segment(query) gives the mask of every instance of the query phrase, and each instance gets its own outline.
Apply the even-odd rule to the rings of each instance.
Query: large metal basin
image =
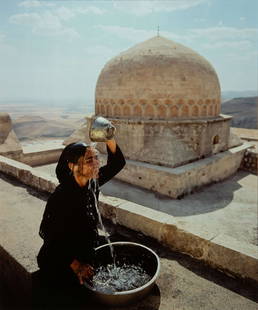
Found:
[[[129,242],[114,242],[110,244],[112,244],[114,249],[115,254],[118,259],[130,264],[136,264],[140,262],[145,271],[151,276],[151,280],[144,285],[135,289],[126,291],[110,293],[104,293],[96,290],[91,286],[87,283],[84,284],[91,292],[94,298],[99,302],[106,305],[117,306],[123,306],[135,302],[140,299],[146,296],[150,291],[154,285],[159,273],[160,267],[160,262],[159,258],[155,252],[149,248],[143,245],[135,243]],[[110,253],[110,249],[108,243],[97,248],[96,249],[96,262],[94,265],[95,268],[102,265],[106,265],[112,263],[112,259]]]

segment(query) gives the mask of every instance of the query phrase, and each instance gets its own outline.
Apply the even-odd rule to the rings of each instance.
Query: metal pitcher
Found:
[[[97,117],[96,119],[92,121],[89,132],[89,136],[91,141],[96,142],[104,142],[113,138],[116,130],[115,126],[108,120],[102,117]]]

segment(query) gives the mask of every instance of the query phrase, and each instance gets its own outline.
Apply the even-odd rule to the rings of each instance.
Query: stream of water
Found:
[[[105,238],[106,239],[108,244],[109,244],[111,256],[113,261],[114,266],[116,266],[115,257],[114,249],[112,245],[109,237],[104,225],[103,224],[101,215],[98,207],[98,203],[95,192],[96,192],[97,187],[97,183],[96,179],[91,179],[93,180],[89,182],[89,189],[91,189],[94,197],[94,201],[96,210],[98,217],[101,228],[103,230]],[[92,185],[92,189],[91,187]]]
[[[95,290],[100,291],[106,293],[110,293],[131,290],[139,287],[147,283],[151,278],[144,270],[142,267],[134,265],[129,265],[125,263],[122,265],[117,265],[115,253],[109,237],[105,228],[103,224],[101,215],[98,206],[98,202],[95,194],[97,187],[97,183],[96,179],[92,179],[89,183],[88,189],[92,191],[94,198],[94,202],[99,221],[101,228],[104,232],[105,238],[109,244],[110,252],[113,263],[106,266],[101,266],[96,269],[92,280],[90,284]]]

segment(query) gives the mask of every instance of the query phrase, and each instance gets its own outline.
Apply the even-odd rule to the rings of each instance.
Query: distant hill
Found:
[[[70,136],[75,129],[77,129],[80,123],[83,122],[83,119],[79,120],[79,119],[71,121],[71,120],[65,118],[56,120],[52,119],[46,119],[40,116],[24,116],[20,117],[13,121],[13,127],[15,132],[17,136],[20,140],[28,139],[32,139],[41,137],[56,138],[62,138]]]
[[[231,121],[231,126],[234,127],[242,128],[257,129],[257,111],[258,97],[242,97],[240,98],[236,98],[223,102],[221,109],[223,114],[225,114],[233,116],[233,119]]]
[[[222,102],[227,101],[231,99],[238,98],[249,97],[253,97],[257,96],[257,91],[253,90],[248,90],[244,91],[223,91],[221,92]]]

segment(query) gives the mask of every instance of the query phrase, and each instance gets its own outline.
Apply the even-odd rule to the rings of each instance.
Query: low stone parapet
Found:
[[[20,161],[24,163],[33,167],[36,166],[44,165],[53,163],[57,162],[60,156],[63,149],[61,148],[59,149],[52,149],[44,151],[33,152],[27,153],[23,153],[20,159]]]
[[[16,178],[20,181],[25,184],[33,187],[42,191],[51,192],[53,192],[55,188],[58,183],[57,180],[49,175],[42,172],[39,172],[34,169],[30,166],[17,161],[6,157],[0,156],[0,171],[6,174]]]
[[[242,161],[241,164],[240,168],[244,170],[248,171],[257,175],[258,175],[258,155],[257,150],[253,149],[249,148],[251,149],[246,150]]]
[[[182,224],[177,221],[175,217],[163,213],[140,205],[117,198],[100,196],[100,210],[102,215],[113,222],[142,233],[155,239],[173,250],[185,253],[202,261],[214,267],[234,276],[250,279],[258,282],[258,247],[251,244],[246,244],[223,234],[216,234],[206,231],[201,231],[192,227],[187,224]]]

